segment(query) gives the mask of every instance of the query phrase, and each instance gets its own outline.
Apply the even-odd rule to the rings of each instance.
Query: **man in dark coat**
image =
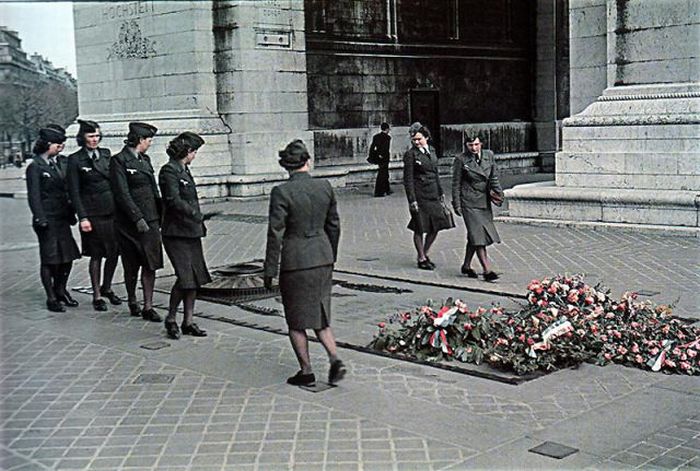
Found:
[[[114,200],[111,188],[109,170],[110,150],[98,147],[102,136],[98,125],[95,121],[77,120],[80,126],[76,138],[80,149],[69,156],[67,176],[69,192],[78,217],[82,244],[82,254],[90,257],[89,271],[93,292],[93,308],[98,311],[107,311],[107,304],[100,296],[106,296],[114,306],[122,303],[121,299],[110,288],[117,264],[119,251],[114,222]],[[100,285],[102,262],[105,258],[104,273]]]
[[[390,190],[389,174],[390,150],[391,141],[390,128],[388,123],[384,122],[381,125],[381,132],[374,135],[370,147],[370,158],[378,164],[378,172],[376,178],[374,193],[374,197],[380,197],[394,193]]]
[[[271,287],[273,278],[279,273],[279,284],[291,343],[301,368],[299,372],[287,380],[288,384],[310,386],[316,384],[309,357],[306,329],[313,329],[327,352],[330,362],[328,381],[332,384],[342,379],[345,373],[344,365],[337,357],[335,338],[330,326],[331,312],[330,308],[333,265],[336,261],[340,231],[340,224],[335,196],[329,181],[312,178],[309,172],[309,154],[302,140],[294,140],[280,153],[280,165],[290,172],[289,181],[273,188],[270,199],[266,254],[264,266],[265,286]]]
[[[130,313],[133,317],[140,315],[146,320],[161,322],[161,318],[152,307],[152,303],[156,270],[163,267],[163,257],[159,224],[161,207],[160,196],[154,172],[149,156],[145,153],[149,148],[157,131],[155,127],[146,123],[133,122],[129,124],[129,130],[124,149],[110,159],[110,179],[115,201],[115,214]],[[139,269],[141,269],[141,279],[144,296],[143,310],[139,310],[136,294],[136,287]]]

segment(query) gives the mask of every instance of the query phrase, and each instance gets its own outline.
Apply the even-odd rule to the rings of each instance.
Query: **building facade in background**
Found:
[[[77,82],[65,69],[54,67],[51,62],[36,53],[30,56],[22,50],[20,38],[17,33],[0,25],[0,156],[6,159],[13,156],[18,152],[25,153],[30,152],[33,141],[39,128],[48,123],[56,123],[67,127],[78,116]]]

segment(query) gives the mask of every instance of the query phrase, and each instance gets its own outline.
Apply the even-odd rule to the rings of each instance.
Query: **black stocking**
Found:
[[[93,300],[98,301],[100,298],[100,287],[101,257],[94,257],[90,259],[89,266],[89,273],[92,287],[93,291]]]
[[[40,264],[40,274],[41,282],[46,294],[48,301],[56,301],[56,294],[54,290],[53,284],[53,280],[55,269],[55,265]]]
[[[194,307],[196,296],[196,289],[188,289],[186,290],[182,290],[184,303],[183,304],[184,312],[184,316],[183,325],[191,325],[193,321],[193,317]]]
[[[128,260],[128,257],[122,257],[122,263],[124,272],[124,276],[125,286],[127,293],[128,304],[138,304],[136,293],[136,287],[138,276],[139,265],[135,264]]]
[[[144,300],[144,310],[148,310],[152,308],[153,295],[154,291],[155,279],[155,271],[142,266],[141,273],[141,280],[143,292]]]
[[[176,322],[177,309],[179,305],[183,298],[183,294],[181,289],[179,287],[179,283],[180,282],[176,281],[171,290],[169,301],[169,309],[168,314],[166,318],[166,322]]]
[[[72,267],[72,262],[68,262],[63,264],[55,265],[54,278],[54,290],[56,295],[60,296],[68,294],[66,289],[68,280]]]
[[[101,291],[106,293],[112,291],[111,287],[114,274],[116,270],[118,260],[118,256],[116,256],[105,259],[104,269],[102,282]]]

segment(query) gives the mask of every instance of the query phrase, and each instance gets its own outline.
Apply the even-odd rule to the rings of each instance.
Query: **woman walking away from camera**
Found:
[[[443,211],[444,195],[439,179],[438,166],[438,159],[435,149],[429,145],[430,133],[428,129],[417,121],[409,129],[412,146],[404,155],[404,171],[403,180],[411,217],[408,228],[414,232],[413,239],[415,248],[417,252],[417,264],[419,269],[428,270],[433,270],[436,266],[429,258],[428,253],[440,230],[449,229],[454,227]]]
[[[494,281],[500,277],[494,272],[488,259],[486,247],[501,240],[493,222],[491,204],[492,200],[497,204],[503,200],[503,191],[496,172],[494,153],[489,150],[483,150],[478,136],[467,137],[467,152],[456,157],[453,163],[452,188],[452,202],[455,213],[464,217],[467,233],[466,252],[461,272],[471,278],[478,278],[477,274],[470,266],[475,252],[483,270],[483,277],[485,281]]]
[[[70,196],[78,216],[81,239],[82,255],[90,257],[89,274],[93,291],[93,308],[97,311],[107,311],[107,305],[102,296],[106,297],[115,306],[123,302],[112,290],[111,286],[118,260],[119,250],[114,221],[114,200],[111,188],[109,172],[110,150],[98,147],[102,137],[98,123],[93,121],[77,120],[80,126],[76,138],[80,149],[68,157],[68,185]],[[105,259],[103,276],[101,281],[102,259]]]
[[[331,294],[333,266],[336,260],[340,233],[340,224],[334,193],[328,180],[313,179],[309,173],[310,156],[302,140],[295,140],[279,153],[279,164],[289,172],[289,181],[273,188],[270,196],[269,219],[264,275],[265,285],[268,289],[272,287],[272,279],[279,273],[279,284],[291,343],[301,369],[286,381],[290,385],[315,386],[315,376],[311,367],[306,329],[313,329],[328,354],[330,365],[328,382],[333,385],[345,376],[345,367],[337,355],[335,338],[330,326],[331,316]]]
[[[74,211],[69,199],[63,172],[60,168],[56,159],[63,148],[66,137],[59,127],[41,128],[33,149],[34,157],[26,172],[26,180],[28,195],[28,201],[32,214],[32,225],[39,241],[40,257],[40,278],[47,297],[46,306],[49,311],[64,312],[65,306],[74,307],[78,306],[78,302],[71,297],[66,288],[73,261],[81,256],[72,235],[70,225],[77,223]]]
[[[182,334],[202,337],[207,335],[206,331],[199,328],[192,320],[197,289],[211,280],[204,258],[201,240],[206,234],[204,221],[208,219],[208,215],[203,215],[200,209],[195,181],[188,167],[196,156],[198,149],[204,144],[204,140],[197,134],[185,131],[170,142],[166,151],[170,159],[160,170],[159,182],[163,203],[163,216],[162,227],[163,245],[176,273],[176,281],[171,290],[168,315],[165,320],[166,332],[170,338],[177,339],[181,336],[176,317],[178,306],[183,302],[184,316],[182,324]]]
[[[163,260],[159,222],[161,201],[156,180],[149,156],[145,153],[150,147],[157,130],[153,125],[133,121],[130,125],[124,149],[110,159],[110,179],[115,201],[115,218],[124,274],[129,309],[132,316],[141,316],[145,320],[159,322],[163,320],[152,307],[156,270],[163,267]],[[139,309],[136,294],[136,288],[139,270],[141,270],[141,279],[144,301],[143,310]]]

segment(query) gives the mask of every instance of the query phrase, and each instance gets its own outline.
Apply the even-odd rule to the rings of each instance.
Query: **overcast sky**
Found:
[[[18,32],[22,43],[22,49],[29,55],[37,52],[52,62],[54,66],[66,68],[75,78],[76,72],[75,49],[73,27],[72,2],[67,1],[49,2],[17,2],[0,0],[0,24]]]

